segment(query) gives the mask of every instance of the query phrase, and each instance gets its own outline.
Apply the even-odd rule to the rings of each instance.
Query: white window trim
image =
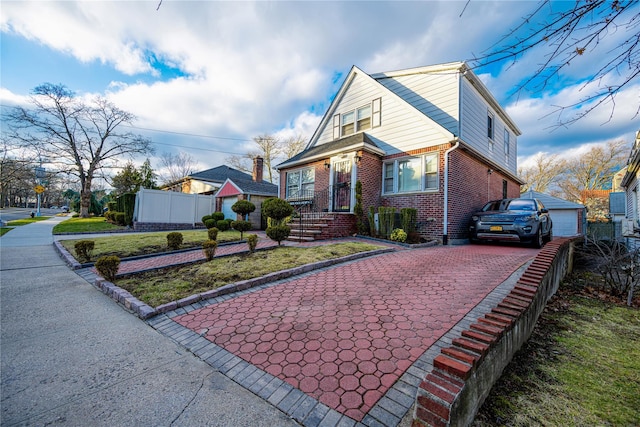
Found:
[[[487,128],[487,136],[489,141],[492,142],[495,138],[495,126],[496,128],[495,116],[491,111],[487,111],[487,124],[486,122]],[[491,119],[491,128],[489,128],[489,124],[488,120]],[[491,131],[489,134],[489,130]]]
[[[303,196],[299,193],[302,191],[302,171],[307,170],[312,170],[314,174],[314,191],[315,189],[315,169],[312,167],[307,167],[303,168],[290,170],[285,173],[285,199],[288,199],[292,197],[289,193],[288,177],[290,173],[294,173],[298,172],[300,173],[300,177],[298,181],[298,196],[293,196],[294,198]]]
[[[406,156],[383,162],[382,173],[382,196],[402,195],[420,193],[431,193],[438,192],[440,188],[440,172],[439,153],[427,153],[422,155],[412,156]],[[399,186],[399,162],[414,158],[412,159],[419,158],[421,167],[420,174],[420,190],[405,191],[401,192],[398,190]],[[426,176],[426,161],[428,157],[435,157],[437,166],[436,173],[436,187],[430,188],[426,188],[427,177]],[[391,192],[385,192],[385,179],[386,165],[389,164],[393,164],[393,187]]]
[[[505,163],[508,164],[509,162],[510,153],[511,149],[510,138],[510,134],[509,130],[505,127],[504,132],[504,145],[505,159]]]
[[[336,139],[343,137],[352,135],[371,129],[381,126],[381,98],[376,98],[370,102],[353,109],[340,114],[335,114],[333,120],[333,138]],[[358,118],[357,120],[358,111],[365,108],[369,108],[369,127],[362,129],[358,129]],[[344,116],[353,113],[354,118],[353,123],[354,132],[347,134],[343,134],[343,123],[342,121]]]

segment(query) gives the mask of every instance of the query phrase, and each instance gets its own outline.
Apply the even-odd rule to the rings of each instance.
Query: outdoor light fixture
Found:
[[[329,161],[327,160],[326,159],[324,165],[325,169],[330,169],[330,165],[331,166]]]
[[[359,164],[362,159],[362,156],[361,156],[357,154],[356,153],[354,160],[355,158],[355,163],[358,164]]]

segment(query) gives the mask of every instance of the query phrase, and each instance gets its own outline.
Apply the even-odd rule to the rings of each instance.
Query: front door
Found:
[[[332,207],[334,212],[349,212],[351,207],[350,205],[351,201],[351,159],[347,160],[344,160],[334,163],[333,176]]]

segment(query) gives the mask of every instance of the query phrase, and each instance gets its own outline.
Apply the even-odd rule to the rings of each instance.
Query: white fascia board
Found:
[[[382,156],[387,154],[384,150],[366,143],[358,143],[351,146],[341,148],[321,153],[317,155],[309,157],[292,162],[285,162],[277,166],[279,171],[284,168],[288,168],[309,163],[315,161],[328,158],[326,157],[333,157],[332,156],[350,151],[362,150]]]

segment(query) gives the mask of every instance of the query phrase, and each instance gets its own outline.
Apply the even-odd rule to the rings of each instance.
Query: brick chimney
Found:
[[[263,158],[259,156],[254,157],[252,176],[253,181],[258,182],[258,183],[263,181]]]

